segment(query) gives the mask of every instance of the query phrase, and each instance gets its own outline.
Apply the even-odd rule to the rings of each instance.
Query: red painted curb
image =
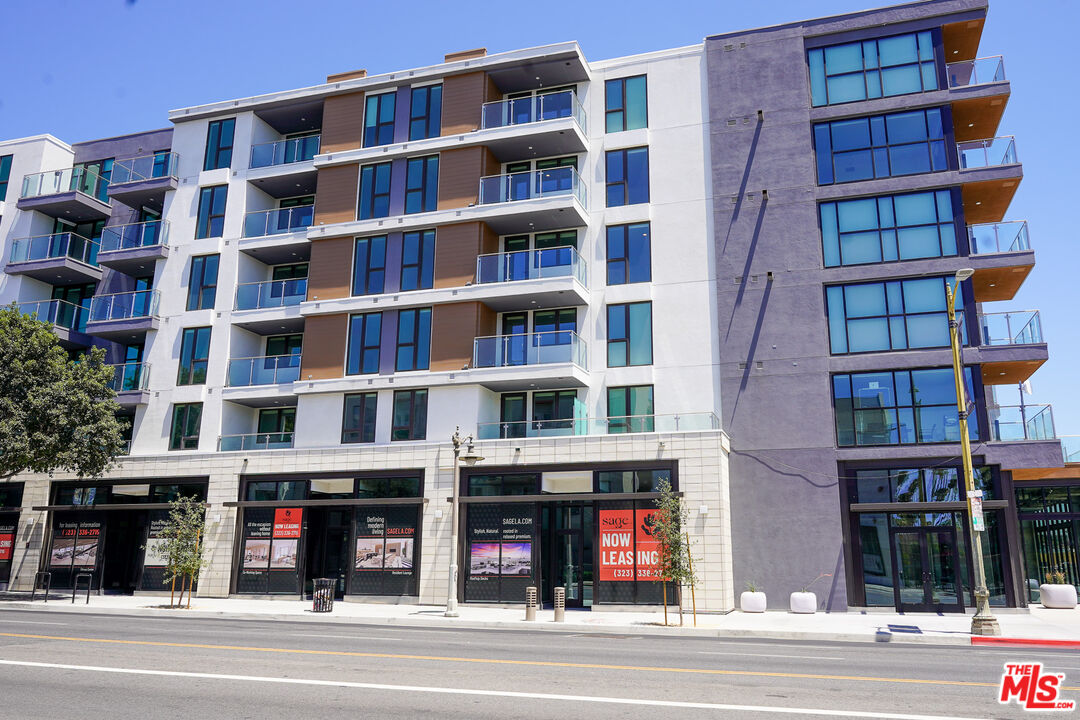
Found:
[[[1033,639],[1029,638],[1008,638],[977,636],[971,637],[971,645],[997,645],[1020,646],[1068,647],[1080,648],[1080,640]]]

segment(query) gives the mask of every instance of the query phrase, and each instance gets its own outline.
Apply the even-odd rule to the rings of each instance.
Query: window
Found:
[[[526,437],[527,414],[527,393],[522,392],[518,393],[503,393],[500,397],[500,438],[521,438]]]
[[[825,267],[830,267],[958,255],[951,190],[939,190],[926,192],[855,199],[823,203],[819,206]]]
[[[855,470],[854,494],[850,502],[867,503],[948,502],[957,502],[966,497],[962,469],[955,467],[932,467],[928,468]],[[995,498],[993,475],[990,467],[975,467],[973,474],[974,487],[983,490],[985,500]]]
[[[651,302],[633,303],[608,306],[607,313],[608,334],[607,349],[608,367],[614,367],[652,364],[652,337]]]
[[[353,296],[380,293],[384,292],[386,244],[387,240],[386,235],[367,238],[357,238],[355,246],[352,291]]]
[[[235,118],[209,122],[204,163],[204,170],[210,170],[230,167],[233,145]]]
[[[808,54],[812,103],[814,107],[934,90],[939,88],[932,31],[923,31],[873,40],[849,43],[810,50]]]
[[[389,216],[391,169],[391,162],[363,166],[361,170],[359,220]]]
[[[654,428],[653,407],[653,385],[612,387],[607,390],[608,426],[608,434],[632,432],[652,432]]]
[[[300,279],[305,279],[308,277],[309,263],[297,263],[295,264],[277,265],[272,267],[272,281],[284,281]]]
[[[266,337],[266,357],[277,357],[295,355],[300,355],[302,352],[303,334],[290,334]]]
[[[219,254],[192,257],[189,279],[187,310],[213,309],[216,301],[216,292],[219,262]]]
[[[0,156],[0,202],[5,201],[10,174],[13,156],[7,155],[5,156]]]
[[[188,328],[183,331],[177,385],[196,385],[205,383],[207,374],[209,344],[211,337],[211,328],[206,326],[201,328]]]
[[[228,187],[225,185],[201,188],[200,193],[196,234],[196,239],[219,237],[223,236],[223,231]]]
[[[647,127],[647,102],[646,75],[608,80],[605,84],[605,110],[606,132],[610,133]]]
[[[246,484],[245,499],[249,501],[278,501],[303,500],[307,498],[305,481],[253,481]]]
[[[677,482],[672,476],[671,469],[659,469],[657,470],[608,471],[597,471],[597,491],[603,493],[658,492],[661,481],[666,481],[673,489],[677,489]]]
[[[429,366],[429,355],[431,320],[431,308],[404,310],[399,312],[395,369],[399,371],[420,370],[426,370]]]
[[[833,394],[838,446],[855,446],[950,442],[960,442],[954,377],[951,367],[919,370],[835,375],[833,379]],[[978,414],[973,412],[968,418],[970,440],[977,441],[980,436]],[[974,399],[971,369],[965,368],[966,394],[970,401]]]
[[[533,392],[533,411],[532,415],[533,427],[537,435],[554,435],[569,434],[554,431],[561,430],[572,430],[575,412],[578,402],[576,390],[557,390]]]
[[[624,150],[608,151],[606,155],[606,195],[608,208],[649,202],[649,180],[648,147],[642,147]]]
[[[73,164],[73,178],[77,185],[74,189],[91,196],[95,197],[102,202],[108,204],[110,200],[108,193],[108,188],[114,162],[112,158],[95,161]]]
[[[937,277],[826,287],[830,335],[830,349],[833,354],[838,354],[950,346],[946,296],[947,278]],[[962,308],[962,293],[956,296],[957,309]],[[965,340],[961,323],[961,341]]]
[[[400,289],[404,291],[422,289],[429,289],[433,287],[435,244],[435,230],[430,230],[405,233],[403,237],[402,262]]]
[[[941,108],[930,109],[821,123],[814,126],[814,139],[817,158],[818,183],[824,185],[903,175],[944,171],[948,169],[945,135]]]
[[[391,441],[418,440],[424,440],[426,436],[427,408],[428,390],[395,391],[393,398],[393,403]]]
[[[169,450],[198,450],[201,419],[202,403],[191,403],[173,405],[173,410]]]
[[[346,374],[349,375],[377,373],[379,369],[380,359],[381,313],[367,313],[350,316]]]
[[[411,92],[409,140],[416,140],[440,136],[441,130],[441,119],[442,85],[436,85],[414,88]]]
[[[260,409],[258,417],[257,428],[257,434],[270,434],[272,437],[260,438],[258,442],[272,445],[276,443],[291,443],[291,437],[295,429],[296,408],[292,407],[281,408]]]
[[[375,441],[377,398],[377,392],[346,395],[344,401],[344,412],[341,443],[371,443]]]
[[[613,285],[643,282],[649,282],[651,278],[650,223],[646,223],[607,227],[607,285]]]
[[[407,175],[405,201],[405,214],[434,211],[437,207],[438,168],[439,160],[437,155],[418,158],[410,158],[407,163]]]
[[[357,498],[422,497],[420,477],[361,477],[356,479]]]
[[[363,147],[368,147],[388,144],[394,142],[394,128],[396,92],[393,91],[381,94],[367,96],[365,109]]]
[[[534,495],[540,493],[540,485],[541,475],[537,473],[523,473],[519,474],[491,475],[470,475],[467,479],[467,496],[493,496]]]

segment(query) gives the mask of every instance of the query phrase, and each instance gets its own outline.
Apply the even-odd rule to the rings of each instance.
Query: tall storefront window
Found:
[[[22,497],[23,483],[0,483],[0,591],[7,589],[14,560],[15,547]]]
[[[1047,582],[1047,575],[1060,572],[1065,575],[1065,582],[1080,588],[1080,479],[1038,487],[1024,486],[1016,488],[1016,501],[1021,533],[1024,559],[1024,585],[1030,602],[1038,602],[1040,598],[1040,585]]]

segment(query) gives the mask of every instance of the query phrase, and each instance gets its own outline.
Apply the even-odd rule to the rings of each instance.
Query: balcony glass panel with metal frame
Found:
[[[1019,162],[1016,152],[1014,136],[1003,136],[986,139],[961,142],[957,143],[960,170],[966,170],[1011,165]]]
[[[134,362],[111,365],[114,369],[114,376],[109,385],[117,393],[147,390],[150,367],[150,363]]]
[[[103,229],[100,241],[100,252],[110,252],[161,246],[168,246],[169,223],[163,219],[143,222],[112,226],[108,226]]]
[[[9,262],[14,263],[27,262],[67,257],[82,263],[97,267],[97,258],[100,246],[98,242],[73,233],[58,233],[54,234],[20,238],[13,241]]]
[[[497,439],[620,434],[650,432],[706,431],[720,429],[719,418],[712,412],[600,418],[583,417],[547,420],[481,423],[477,425],[477,439]]]
[[[246,310],[284,307],[298,305],[306,299],[308,278],[299,278],[289,280],[269,281],[239,284],[236,291],[235,310]]]
[[[96,173],[85,168],[68,168],[60,170],[42,172],[24,176],[20,198],[25,199],[62,194],[68,192],[78,192],[97,199],[104,197],[109,182]]]
[[[473,368],[480,368],[526,366],[546,364],[571,363],[588,370],[587,344],[575,332],[567,330],[545,332],[481,337],[474,339]]]
[[[476,283],[483,284],[520,281],[542,278],[565,277],[575,277],[582,286],[587,287],[587,273],[586,262],[573,246],[567,246],[480,255],[477,260]]]
[[[274,209],[246,213],[244,220],[243,237],[247,238],[268,236],[296,232],[306,229],[312,225],[314,209],[313,205]]]
[[[1031,249],[1027,221],[976,224],[968,226],[969,245],[971,254],[976,255],[1026,251]]]
[[[153,317],[157,315],[160,301],[160,291],[155,289],[147,289],[113,294],[97,295],[92,298],[89,322],[104,322],[120,320],[128,320]]]
[[[1051,405],[1033,404],[1031,405],[1007,406],[991,405],[987,408],[992,436],[993,441],[1006,442],[1032,440],[1052,440],[1056,438]]]
[[[254,145],[251,149],[250,168],[259,168],[310,161],[319,153],[321,141],[321,135],[311,135],[302,137]]]
[[[301,361],[301,354],[231,359],[229,363],[227,373],[227,387],[244,387],[290,383],[299,380]]]
[[[1038,344],[1044,342],[1041,326],[1040,316],[1037,310],[1018,311],[995,313],[982,313],[977,316],[981,332],[981,344],[985,346],[992,346]]]
[[[80,332],[84,332],[87,314],[87,308],[62,300],[23,301],[17,305],[21,313],[29,315],[36,315],[38,320],[45,322],[57,327]]]
[[[557,196],[573,195],[583,207],[587,207],[587,194],[586,189],[575,168],[568,166],[539,170],[482,177],[480,181],[479,204],[489,204],[511,202]]]
[[[114,161],[110,184],[114,185],[165,178],[177,178],[177,172],[179,157],[175,152],[164,152],[150,155]]]
[[[292,448],[294,441],[294,432],[283,432],[279,433],[260,433],[219,436],[218,450],[222,452],[280,449]]]
[[[482,129],[488,129],[533,123],[568,117],[573,117],[583,132],[586,131],[586,114],[575,93],[571,90],[485,103],[482,108]]]
[[[949,87],[954,88],[1005,82],[1006,80],[1002,55],[997,55],[966,61],[946,64]]]

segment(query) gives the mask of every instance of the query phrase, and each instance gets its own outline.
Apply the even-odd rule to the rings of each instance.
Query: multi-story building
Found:
[[[1012,607],[1036,599],[1028,589],[1051,566],[1077,571],[1079,473],[1064,465],[1048,408],[998,406],[993,389],[1024,382],[1048,357],[1037,313],[998,312],[990,303],[1011,300],[1035,263],[1025,224],[1007,215],[1022,174],[1013,141],[997,128],[1010,93],[1001,58],[979,58],[985,0],[929,0],[896,7],[706,38],[702,45],[589,63],[574,42],[497,54],[457,52],[438,65],[378,75],[344,72],[317,86],[172,111],[172,129],[68,146],[48,135],[0,144],[1,231],[7,263],[0,296],[49,321],[73,354],[102,344],[115,364],[118,400],[132,427],[130,452],[104,479],[28,476],[0,485],[0,532],[18,540],[0,562],[0,583],[27,589],[40,569],[61,587],[85,570],[104,591],[160,591],[162,570],[151,549],[169,499],[187,492],[207,500],[207,565],[197,591],[205,595],[304,594],[318,577],[336,578],[344,596],[430,603],[445,601],[453,556],[462,570],[453,586],[461,601],[519,603],[533,584],[546,602],[563,586],[569,605],[656,604],[647,517],[663,479],[684,495],[695,550],[699,608],[727,611],[748,579],[766,587],[774,607],[812,580],[825,609],[872,606],[948,611],[972,607],[969,541],[945,298],[961,268],[975,271],[959,285],[978,482],[985,493],[991,602]],[[475,440],[460,473],[461,511],[452,514],[455,456],[450,437],[457,427]]]

